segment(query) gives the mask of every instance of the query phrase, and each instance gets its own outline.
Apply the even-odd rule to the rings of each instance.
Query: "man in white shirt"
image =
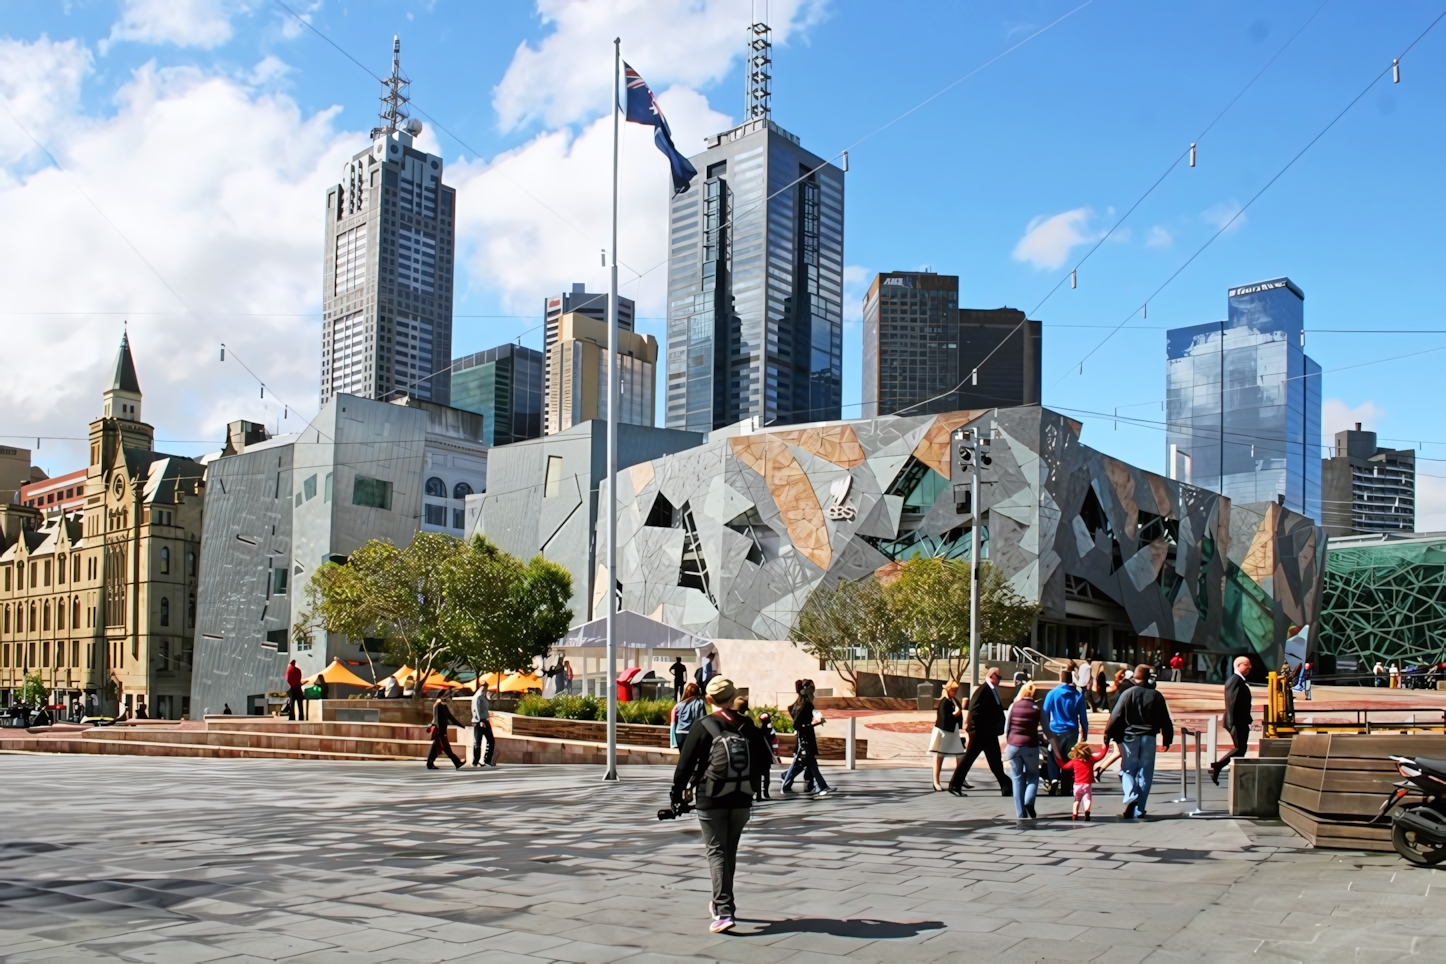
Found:
[[[482,766],[496,768],[495,757],[496,745],[490,721],[490,713],[488,699],[488,683],[480,679],[471,701],[473,740],[472,761],[473,767]],[[482,739],[485,735],[487,743],[485,759],[482,755]]]

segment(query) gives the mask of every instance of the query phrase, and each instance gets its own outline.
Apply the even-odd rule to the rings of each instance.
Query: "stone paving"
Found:
[[[1110,781],[1096,797],[1097,820],[1071,824],[1066,799],[1041,799],[1037,827],[1016,830],[1008,800],[978,789],[963,801],[931,790],[919,769],[827,770],[837,796],[781,800],[756,809],[740,855],[740,926],[733,935],[708,935],[706,874],[695,821],[657,822],[669,774],[660,768],[625,768],[620,784],[602,784],[591,767],[532,767],[430,772],[415,764],[0,755],[0,959],[7,961],[256,962],[531,961],[929,961],[960,957],[1002,961],[1446,961],[1446,875],[1408,866],[1393,855],[1310,851],[1281,823],[1184,817],[1180,806],[1153,802],[1150,822],[1118,823],[1118,785]]]

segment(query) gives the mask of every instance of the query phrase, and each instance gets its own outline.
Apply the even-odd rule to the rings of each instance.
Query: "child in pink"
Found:
[[[1084,820],[1089,821],[1092,804],[1092,784],[1094,777],[1094,765],[1105,757],[1107,751],[1102,747],[1096,752],[1094,747],[1087,743],[1081,742],[1072,748],[1067,761],[1055,754],[1062,769],[1070,771],[1073,778],[1073,792],[1074,798],[1071,820],[1079,820],[1082,813]]]

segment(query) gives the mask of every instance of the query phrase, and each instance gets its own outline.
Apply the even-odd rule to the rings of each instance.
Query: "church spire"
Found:
[[[104,417],[140,422],[142,396],[128,340],[128,333],[123,333],[115,364],[112,386],[103,393]]]

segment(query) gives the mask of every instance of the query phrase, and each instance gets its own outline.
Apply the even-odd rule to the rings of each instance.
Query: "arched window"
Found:
[[[432,477],[426,480],[424,491],[427,496],[447,498],[447,489],[443,480],[438,477]]]
[[[162,597],[160,601],[160,626],[165,627],[169,626],[170,608],[168,598]]]
[[[72,615],[71,624],[73,629],[80,629],[81,613],[81,606],[80,597],[75,597],[72,606]]]
[[[48,630],[51,628],[51,606],[49,600],[45,600],[42,607],[42,630]]]
[[[473,494],[473,490],[469,483],[463,482],[459,482],[453,487],[452,498],[458,500],[462,500],[468,495]]]
[[[63,631],[66,627],[66,602],[63,598],[56,601],[56,628]]]
[[[60,553],[57,558],[57,577],[58,583],[65,583],[67,574],[66,565],[66,556]]]
[[[169,547],[163,546],[160,551],[160,572],[163,574],[169,574],[170,570],[170,552]]]
[[[16,618],[15,633],[22,633],[24,630],[24,605],[17,605],[15,612]]]

